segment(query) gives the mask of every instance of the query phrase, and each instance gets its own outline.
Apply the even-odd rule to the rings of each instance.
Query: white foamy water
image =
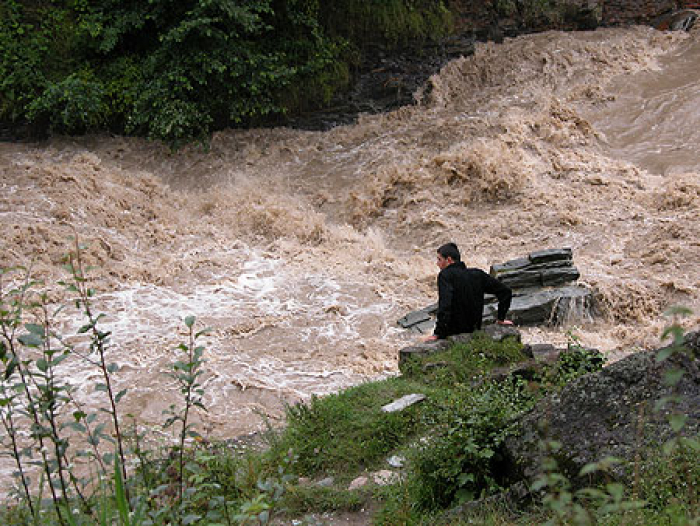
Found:
[[[0,144],[0,219],[5,233],[0,240],[0,265],[34,262],[34,274],[49,281],[63,276],[60,257],[71,248],[70,236],[77,235],[88,247],[83,254],[96,292],[94,311],[105,313],[104,328],[113,331],[109,359],[123,368],[114,378],[118,389],[129,388],[121,409],[149,427],[163,421],[162,410],[182,399],[169,373],[179,343],[186,341],[183,319],[190,314],[211,331],[203,336],[207,412],[196,415],[202,433],[224,438],[260,429],[265,418],[281,424],[285,404],[397,372],[397,350],[416,339],[395,326],[401,315],[436,301],[434,248],[448,240],[458,242],[469,265],[484,267],[546,248],[571,247],[583,282],[594,288],[602,315],[596,320],[572,320],[577,326],[524,328],[526,342],[566,343],[567,331],[616,358],[637,349],[655,346],[667,321],[661,313],[670,305],[683,304],[696,310],[687,327],[698,326],[700,272],[699,175],[697,148],[699,107],[697,66],[698,35],[634,28],[569,34],[551,32],[480,46],[474,56],[450,62],[420,95],[420,104],[385,115],[363,116],[358,124],[321,133],[287,129],[222,131],[214,136],[208,152],[193,147],[176,153],[139,139],[97,137],[57,138],[42,144]],[[77,359],[62,365],[76,389],[76,398],[94,411],[103,401],[93,388],[100,375]],[[72,334],[83,322],[72,318],[62,323],[64,334]]]

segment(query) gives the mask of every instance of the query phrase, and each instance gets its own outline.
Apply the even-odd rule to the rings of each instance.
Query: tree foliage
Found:
[[[327,104],[334,93],[347,83],[351,53],[347,53],[352,38],[367,38],[369,28],[387,42],[397,42],[412,35],[435,35],[437,26],[447,20],[442,3],[423,0],[390,0],[321,2],[314,0],[7,0],[0,5],[0,123],[7,127],[30,126],[32,133],[82,133],[101,129],[165,140],[174,145],[198,138],[204,140],[213,129],[254,124],[291,111]],[[368,22],[379,14],[379,25]]]

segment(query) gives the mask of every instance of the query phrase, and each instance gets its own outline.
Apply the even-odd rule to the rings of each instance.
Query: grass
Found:
[[[299,455],[298,466],[300,474],[313,475],[323,472],[339,474],[346,478],[366,469],[374,468],[389,454],[425,428],[420,418],[421,408],[417,405],[400,412],[390,413],[383,412],[381,408],[396,399],[411,393],[425,393],[427,387],[419,383],[401,378],[394,378],[383,381],[368,383],[322,398],[313,398],[309,403],[287,408],[287,427],[276,447],[280,451],[293,450]]]

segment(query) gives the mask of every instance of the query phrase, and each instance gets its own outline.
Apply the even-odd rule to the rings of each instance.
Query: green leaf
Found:
[[[201,336],[208,334],[212,332],[212,329],[210,328],[206,328],[200,331],[195,334],[195,339],[199,338]]]
[[[116,394],[115,399],[115,403],[119,403],[123,396],[127,393],[128,389],[123,389]]]
[[[68,357],[68,353],[64,353],[59,355],[55,358],[50,361],[50,366],[54,367],[58,365]]]
[[[654,411],[657,412],[661,410],[670,402],[678,402],[679,398],[676,396],[667,396],[661,398],[655,402],[654,407]]]
[[[41,325],[28,323],[24,327],[30,332],[28,333],[34,334],[43,339],[46,331],[45,332],[45,327]]]
[[[580,476],[584,476],[599,471],[599,466],[595,463],[588,463],[590,464],[586,464],[583,468],[582,467],[579,473]]]
[[[48,369],[48,363],[44,358],[40,358],[36,361],[36,365],[39,370],[40,371],[45,373]]]
[[[664,455],[668,457],[672,455],[676,449],[677,445],[677,441],[672,439],[663,444],[662,449]]]
[[[677,306],[672,306],[667,309],[663,314],[667,316],[672,316],[676,315],[684,317],[692,315],[693,311],[689,308],[684,306],[680,306],[676,305]]]
[[[195,316],[187,316],[185,319],[185,323],[188,328],[190,328],[194,325],[195,321]]]
[[[119,371],[120,369],[119,365],[116,363],[109,363],[106,369],[108,373],[114,373]]]
[[[94,324],[93,323],[89,323],[82,326],[78,329],[78,334],[82,334],[87,332],[93,328]]]
[[[114,473],[115,493],[116,503],[123,526],[130,526],[129,511],[130,511],[126,496],[120,463],[119,461],[119,457],[116,453],[114,456]]]
[[[107,386],[103,383],[97,383],[95,386],[95,391],[100,392],[108,392],[108,390]]]
[[[669,417],[669,422],[673,431],[676,432],[680,431],[684,427],[687,420],[687,415],[683,414],[674,414]]]
[[[668,347],[670,348],[666,348],[659,350],[656,356],[656,362],[659,363],[666,360],[669,357],[674,353],[675,349]]]
[[[20,343],[28,347],[32,347],[34,348],[39,347],[43,345],[44,341],[43,337],[40,337],[33,333],[30,333],[22,335],[17,339]]]
[[[664,377],[664,381],[665,385],[670,386],[676,386],[685,373],[682,369],[672,369],[667,371],[666,370]]]

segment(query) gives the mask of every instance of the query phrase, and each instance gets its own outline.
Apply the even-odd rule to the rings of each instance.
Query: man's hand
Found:
[[[510,320],[498,320],[496,323],[500,325],[513,325],[513,322]]]
[[[438,340],[438,336],[437,336],[433,334],[422,338],[421,341],[426,342],[428,342]]]

